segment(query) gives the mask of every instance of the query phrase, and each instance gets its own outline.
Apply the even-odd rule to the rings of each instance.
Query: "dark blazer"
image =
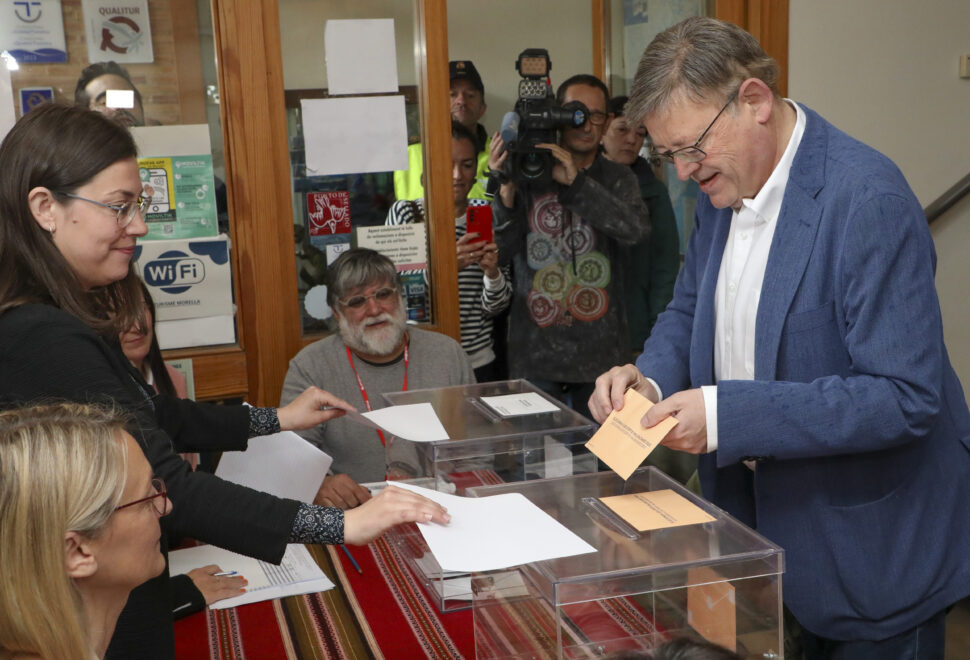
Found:
[[[161,519],[163,531],[174,537],[188,536],[268,561],[280,562],[300,503],[290,500],[283,500],[223,481],[207,473],[193,472],[176,451],[231,449],[245,449],[248,436],[249,417],[244,407],[201,404],[154,394],[123,354],[117,342],[109,343],[68,313],[49,305],[27,304],[0,315],[0,407],[37,401],[66,400],[85,402],[113,402],[134,413],[139,427],[130,430],[140,443],[156,475],[164,479],[173,505],[173,513]],[[135,589],[119,619],[107,658],[174,658],[174,647],[168,572]],[[163,534],[163,550],[167,550],[166,534]]]
[[[934,280],[935,250],[923,211],[897,167],[882,155],[836,129],[807,108],[807,124],[790,173],[766,269],[757,315],[755,380],[717,382],[718,451],[701,457],[700,472],[705,495],[786,549],[785,603],[808,630],[833,639],[882,639],[906,630],[970,593],[970,508],[970,418],[962,389],[947,356]],[[703,193],[698,200],[694,229],[672,303],[660,317],[636,365],[669,395],[689,387],[713,384],[714,290],[733,211],[714,208]],[[759,461],[754,473],[740,462],[751,456]]]

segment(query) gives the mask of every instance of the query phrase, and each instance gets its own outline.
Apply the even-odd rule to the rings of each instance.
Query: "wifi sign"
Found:
[[[177,250],[172,250],[163,253],[156,259],[147,263],[143,269],[144,280],[148,285],[158,287],[163,291],[170,294],[178,294],[188,290],[193,285],[203,282],[205,278],[205,269],[203,261]]]

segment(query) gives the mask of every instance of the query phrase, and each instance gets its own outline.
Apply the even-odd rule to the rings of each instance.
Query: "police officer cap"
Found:
[[[450,76],[450,80],[461,78],[466,79],[477,89],[484,95],[484,86],[481,78],[474,64],[469,60],[449,61]]]

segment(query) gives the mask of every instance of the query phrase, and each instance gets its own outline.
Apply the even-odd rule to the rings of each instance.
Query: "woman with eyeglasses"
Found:
[[[125,430],[126,418],[120,412],[78,404],[65,403],[0,412],[0,583],[0,658],[103,658],[118,616],[133,588],[163,571],[166,563],[161,551],[159,518],[171,511],[164,484],[156,478],[138,443]]]
[[[345,402],[315,387],[280,409],[199,404],[154,393],[122,353],[117,335],[143,316],[143,303],[131,262],[136,238],[148,232],[143,215],[148,206],[139,176],[134,142],[125,128],[90,110],[50,104],[29,112],[17,122],[0,145],[0,327],[0,408],[47,397],[86,402],[111,401],[133,414],[138,424],[132,429],[156,475],[165,481],[175,508],[163,527],[162,550],[167,551],[167,534],[191,537],[270,562],[280,562],[287,542],[368,543],[394,524],[411,521],[447,522],[448,516],[439,505],[401,489],[389,488],[359,508],[348,512],[269,496],[190,469],[176,451],[244,450],[248,437],[281,430],[311,428],[343,413],[323,406],[346,406]],[[174,658],[171,599],[167,577],[163,575],[135,589],[119,619],[107,658]]]

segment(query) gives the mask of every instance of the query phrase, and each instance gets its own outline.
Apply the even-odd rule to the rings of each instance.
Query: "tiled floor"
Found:
[[[956,604],[947,616],[947,635],[946,660],[965,660],[970,659],[970,597]]]

